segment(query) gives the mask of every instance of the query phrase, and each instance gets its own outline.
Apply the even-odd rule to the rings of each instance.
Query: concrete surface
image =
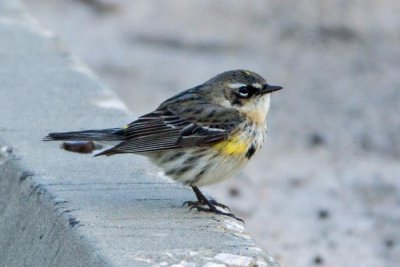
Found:
[[[175,0],[164,1],[128,0],[88,0],[67,1],[25,0],[41,23],[52,29],[109,84],[118,91],[129,108],[138,114],[149,111],[170,95],[198,84],[219,72],[230,69],[246,68],[259,72],[272,83],[283,85],[285,89],[273,95],[270,114],[269,134],[263,149],[238,178],[213,186],[207,189],[246,219],[246,227],[261,246],[268,249],[283,266],[307,267],[315,265],[365,267],[397,267],[400,260],[400,106],[400,2],[396,0],[309,0],[197,1]]]
[[[107,89],[85,65],[69,53],[57,38],[37,25],[23,10],[20,2],[15,0],[1,0],[0,8],[0,172],[0,266],[226,266],[231,265],[254,266],[277,266],[274,260],[259,248],[245,231],[242,223],[230,218],[189,211],[182,203],[193,198],[191,190],[166,180],[142,158],[135,156],[122,156],[93,158],[89,155],[70,153],[60,149],[59,143],[45,143],[40,140],[49,132],[123,125],[134,118],[111,90]]]

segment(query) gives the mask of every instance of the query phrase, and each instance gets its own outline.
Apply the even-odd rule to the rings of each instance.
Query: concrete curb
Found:
[[[52,34],[42,29],[24,11],[19,1],[3,0],[0,5],[0,111],[2,122],[0,129],[0,248],[0,266],[172,266],[224,266],[236,265],[245,266],[278,266],[272,258],[255,245],[240,223],[233,219],[190,211],[180,205],[185,201],[193,198],[192,192],[187,188],[163,179],[145,159],[135,156],[119,156],[94,159],[87,155],[68,153],[60,149],[57,143],[44,143],[40,141],[47,132],[86,128],[98,128],[122,125],[132,120],[123,104],[112,91],[104,87],[90,70],[77,59],[69,54]]]

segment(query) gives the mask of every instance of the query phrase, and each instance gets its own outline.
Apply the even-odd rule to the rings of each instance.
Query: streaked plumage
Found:
[[[262,145],[266,131],[266,120],[269,108],[271,92],[281,89],[281,87],[268,85],[262,77],[250,71],[237,70],[223,73],[218,75],[201,85],[185,91],[165,101],[154,111],[141,117],[124,127],[107,129],[60,133],[50,133],[44,140],[73,140],[108,141],[120,141],[117,145],[96,155],[109,155],[128,153],[133,153],[147,156],[171,178],[184,184],[192,186],[199,201],[189,203],[200,210],[205,210],[199,206],[203,204],[208,205],[210,211],[227,215],[234,217],[234,215],[217,210],[214,206],[224,206],[216,202],[207,200],[197,187],[218,182],[236,174]]]

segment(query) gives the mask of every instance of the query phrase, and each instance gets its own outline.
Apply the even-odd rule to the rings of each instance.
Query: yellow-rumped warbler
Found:
[[[123,128],[54,133],[50,133],[44,140],[108,141],[120,141],[116,146],[95,155],[95,156],[131,153],[147,156],[171,178],[184,184],[191,186],[195,193],[198,201],[187,201],[188,205],[201,211],[208,211],[229,216],[236,218],[233,214],[219,210],[216,206],[227,208],[226,206],[204,196],[198,188],[199,187],[215,183],[230,177],[240,171],[256,151],[260,149],[266,133],[266,119],[270,104],[270,93],[283,88],[267,84],[264,78],[254,72],[243,70],[235,70],[222,73],[200,85],[182,92],[166,100],[154,111],[140,117]]]

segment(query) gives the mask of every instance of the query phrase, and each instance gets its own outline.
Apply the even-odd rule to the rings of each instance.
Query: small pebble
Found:
[[[330,217],[330,212],[328,210],[324,209],[320,209],[318,212],[318,218],[322,220],[327,219]]]
[[[231,187],[229,190],[229,195],[232,197],[237,197],[241,194],[240,193],[239,189],[235,187]]]
[[[390,239],[386,239],[385,242],[385,246],[388,248],[392,248],[393,247],[395,243],[394,240]]]
[[[315,257],[313,261],[315,265],[322,265],[324,262],[322,257],[318,255],[316,256]]]
[[[290,186],[295,187],[299,187],[303,185],[304,183],[304,179],[303,179],[299,177],[292,177],[287,179],[289,182]]]
[[[309,145],[312,147],[322,146],[322,145],[326,144],[326,140],[324,136],[318,133],[312,133],[309,137]]]

